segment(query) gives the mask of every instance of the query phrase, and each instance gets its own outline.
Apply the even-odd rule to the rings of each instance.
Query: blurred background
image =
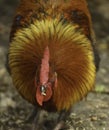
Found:
[[[97,77],[96,86],[94,91],[88,95],[87,100],[88,101],[83,101],[77,104],[73,109],[71,116],[68,121],[72,125],[74,126],[75,130],[78,128],[78,130],[109,130],[109,0],[88,0],[89,8],[91,12],[92,16],[93,26],[95,31],[97,43],[96,46],[99,52],[99,53],[101,60],[99,72],[98,71]],[[25,130],[29,129],[30,124],[25,124],[24,121],[29,114],[32,107],[32,106],[22,99],[17,92],[13,86],[12,83],[11,79],[6,69],[5,68],[6,59],[6,55],[8,51],[9,41],[9,35],[12,22],[16,6],[17,6],[19,1],[17,0],[0,0],[0,126],[1,130]]]

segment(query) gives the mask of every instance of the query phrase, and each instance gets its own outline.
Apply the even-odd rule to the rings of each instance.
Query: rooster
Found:
[[[10,71],[14,85],[22,96],[25,99],[35,106],[36,113],[36,122],[38,126],[39,114],[42,109],[49,112],[58,112],[59,114],[57,124],[53,129],[58,130],[63,127],[63,121],[69,116],[71,109],[74,104],[82,99],[93,89],[95,81],[96,76],[96,72],[98,68],[99,64],[99,58],[95,46],[95,40],[93,31],[92,26],[91,17],[88,9],[86,0],[20,0],[20,3],[16,10],[15,16],[10,35],[10,42],[8,58],[8,62]]]

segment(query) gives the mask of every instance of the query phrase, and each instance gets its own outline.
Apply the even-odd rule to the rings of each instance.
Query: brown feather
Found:
[[[50,101],[50,106],[49,102],[45,102],[43,107],[47,109],[53,105],[58,110],[65,109],[69,109],[76,102],[86,96],[89,91],[93,88],[95,79],[96,72],[95,71],[94,56],[92,44],[92,38],[93,40],[92,32],[92,28],[91,17],[88,9],[86,0],[21,0],[19,5],[16,11],[16,13],[12,27],[10,38],[11,43],[9,50],[9,64],[14,85],[18,90],[21,95],[27,100],[33,104],[37,104],[36,98],[36,91],[37,87],[33,84],[35,79],[39,82],[39,76],[44,49],[48,46],[50,53],[50,70],[49,77],[53,77],[53,73],[57,73],[57,87],[53,87],[53,95]]]
[[[93,87],[95,79],[95,72],[94,57],[92,48],[91,43],[85,35],[79,30],[77,30],[78,26],[79,25],[75,25],[68,23],[64,24],[56,19],[53,19],[49,20],[39,21],[37,20],[27,28],[21,29],[17,32],[10,45],[9,58],[9,63],[14,84],[22,96],[30,102],[34,104],[37,104],[35,97],[36,88],[34,84],[34,78],[39,79],[39,71],[41,63],[41,61],[45,47],[47,46],[49,47],[50,55],[50,64],[51,72],[49,73],[56,72],[57,74],[57,86],[54,90],[52,98],[50,102],[54,103],[55,108],[59,110],[66,109],[70,109],[71,106],[76,102],[84,97]],[[46,101],[44,105],[46,106]]]
[[[51,0],[21,0],[21,1],[16,11],[16,14],[14,20],[10,37],[11,40],[15,32],[19,30],[19,29],[24,27],[28,27],[29,24],[33,23],[33,21],[37,19],[38,20],[53,18],[57,18],[61,20],[69,20],[67,21],[72,22],[78,24],[80,27],[88,37],[92,37],[92,29],[91,31],[92,26],[90,14],[88,9],[87,6],[86,0]]]

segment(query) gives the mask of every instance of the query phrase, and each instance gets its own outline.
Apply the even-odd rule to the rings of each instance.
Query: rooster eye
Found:
[[[17,15],[16,18],[17,22],[18,21],[23,17],[21,15]]]
[[[22,19],[24,17],[18,14],[15,19],[17,26],[18,24],[19,26]]]

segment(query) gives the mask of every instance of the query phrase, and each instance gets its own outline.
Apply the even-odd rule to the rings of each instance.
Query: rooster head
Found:
[[[40,78],[40,81],[37,85],[37,80],[35,80],[35,85],[37,89],[36,92],[36,99],[39,104],[40,105],[42,106],[43,101],[47,101],[52,97],[52,93],[53,87],[54,85],[56,88],[57,84],[57,76],[55,71],[51,79],[49,79],[50,66],[49,65],[50,54],[48,46],[47,46],[44,51],[43,57],[41,62],[40,75],[39,80]]]

